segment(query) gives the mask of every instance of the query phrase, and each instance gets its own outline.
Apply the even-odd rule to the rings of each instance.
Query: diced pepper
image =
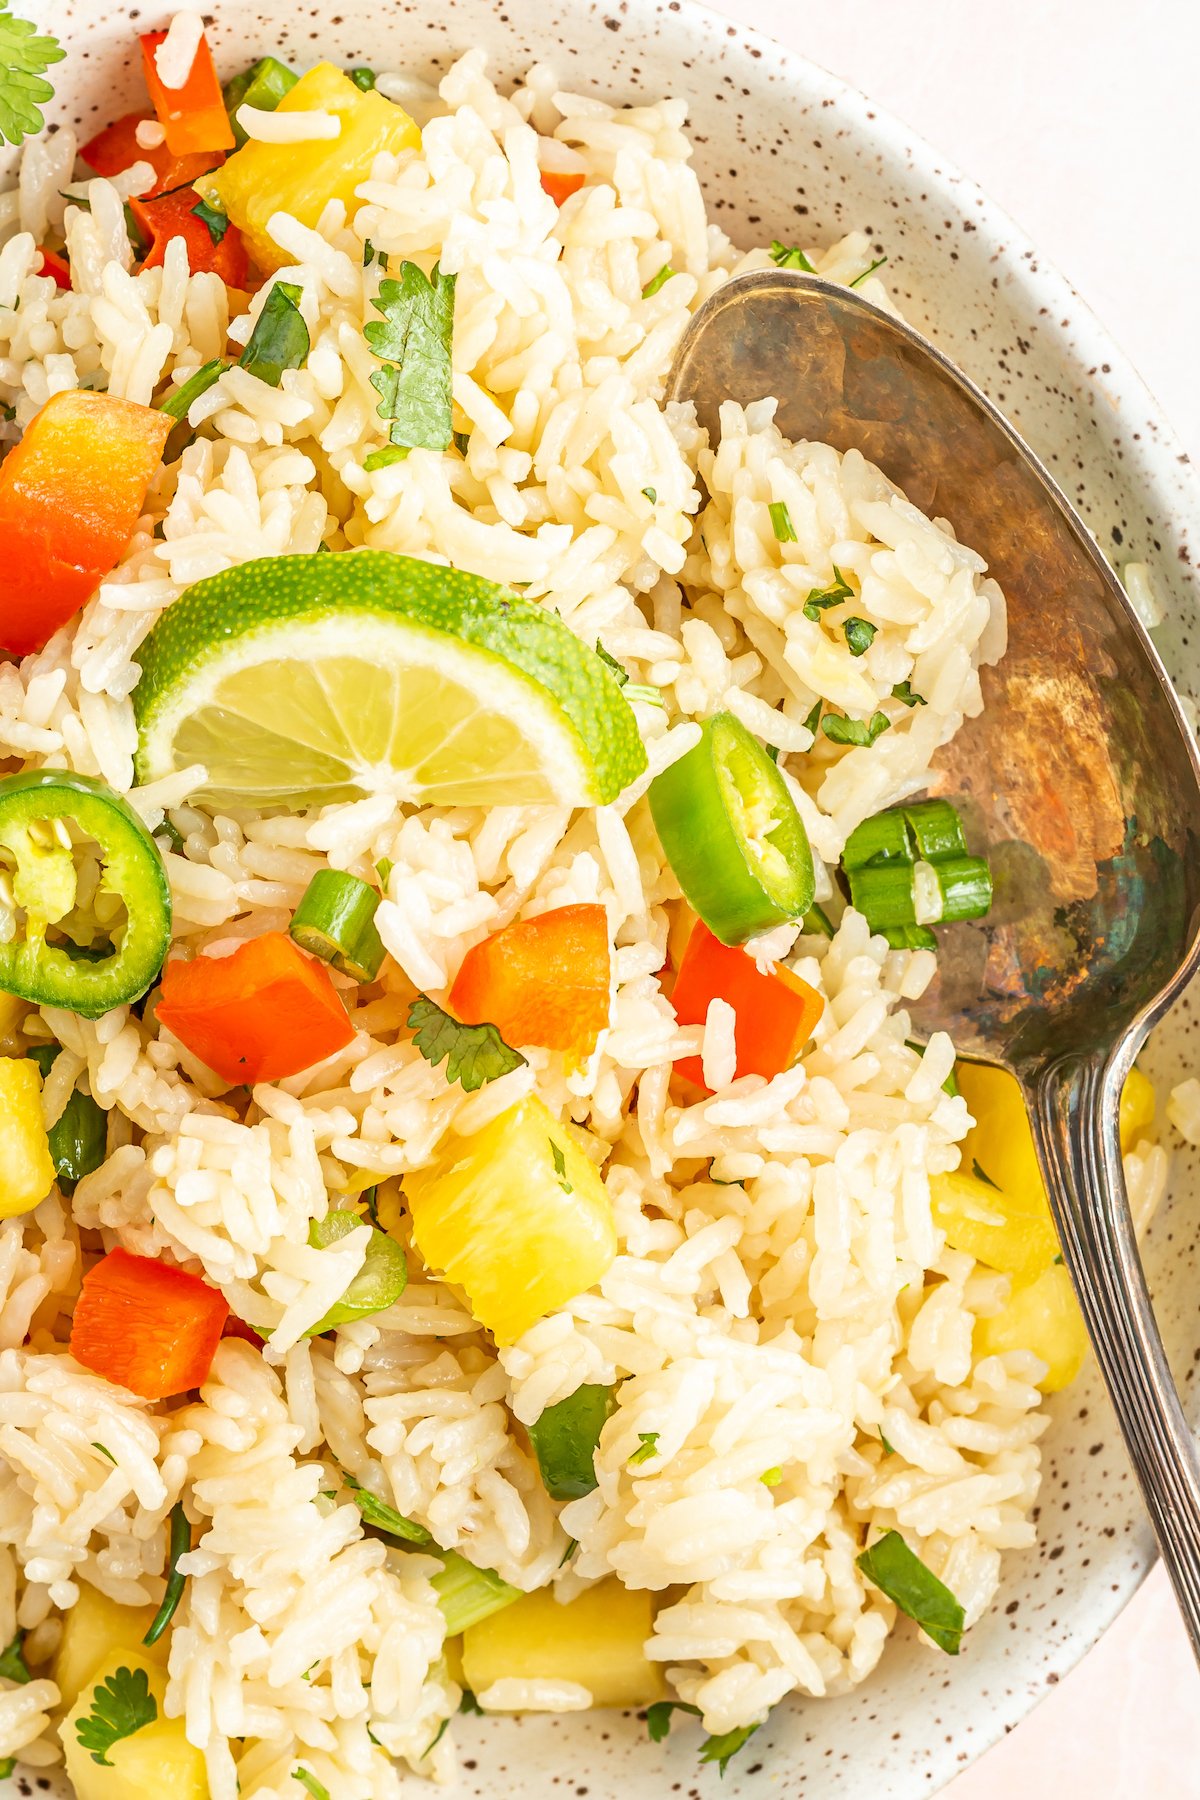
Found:
[[[185,1718],[165,1716],[166,1675],[149,1650],[134,1651],[117,1650],[106,1656],[62,1723],[61,1732],[67,1775],[77,1800],[185,1800],[209,1800],[210,1791],[204,1753],[187,1740]],[[154,1706],[154,1720],[111,1744],[104,1765],[78,1740],[78,1722],[92,1715],[98,1689],[111,1678],[121,1684],[121,1671],[145,1673]]]
[[[233,149],[235,140],[225,108],[223,96],[207,38],[202,36],[186,81],[181,88],[166,88],[159,75],[154,54],[167,35],[164,30],[143,34],[140,39],[147,88],[158,118],[165,131],[167,148],[174,156]]]
[[[146,199],[192,183],[222,163],[225,152],[221,150],[195,152],[182,156],[173,154],[166,142],[146,148],[138,143],[136,133],[139,125],[149,121],[151,114],[132,112],[123,116],[89,142],[80,152],[82,160],[99,175],[109,177],[122,173],[138,162],[148,163],[155,171],[155,183],[141,199]]]
[[[1060,1249],[1044,1191],[1025,1187],[1013,1193],[995,1187],[964,1170],[930,1177],[933,1220],[945,1233],[950,1246],[1022,1281],[1031,1280],[1051,1263]]]
[[[192,273],[216,273],[229,287],[242,288],[248,279],[249,264],[244,242],[235,225],[223,220],[224,230],[215,243],[209,227],[195,210],[202,204],[192,186],[184,186],[147,199],[132,198],[129,206],[149,248],[144,260],[144,267],[162,266],[168,242],[182,236],[186,245],[189,268]]]
[[[0,585],[0,644],[19,657],[38,649],[88,601],[100,580],[114,568],[125,551],[144,506],[147,491],[160,462],[172,422],[159,411],[104,394],[77,390],[56,393],[34,418],[0,465],[0,540],[4,545],[4,578]]]
[[[437,1161],[404,1177],[415,1241],[425,1264],[465,1290],[475,1318],[503,1344],[514,1342],[536,1320],[598,1282],[616,1255],[616,1235],[609,1201],[597,1168],[578,1143],[573,1127],[559,1123],[539,1098],[531,1095],[466,1139],[451,1139]]]
[[[293,259],[272,240],[268,228],[271,217],[281,211],[314,228],[327,202],[340,199],[351,216],[359,205],[355,190],[369,177],[373,161],[381,151],[397,154],[420,145],[420,132],[408,115],[377,92],[362,92],[340,69],[322,62],[306,73],[279,103],[276,112],[321,110],[338,114],[342,129],[338,139],[269,144],[250,140],[215,173],[200,180],[198,191],[221,206],[244,234],[252,259],[269,274]]]
[[[70,1343],[71,1354],[86,1367],[148,1400],[158,1400],[198,1388],[207,1377],[230,1308],[221,1293],[190,1273],[157,1259],[134,1255],[116,1247],[85,1275],[73,1318]]]
[[[37,1066],[25,1058],[0,1058],[0,1217],[9,1218],[29,1211],[47,1197],[56,1179],[44,1124],[41,1100],[42,1079]]]
[[[232,1086],[278,1080],[305,1070],[345,1047],[353,1039],[353,1028],[326,968],[303,953],[284,932],[272,932],[248,941],[230,956],[170,962],[165,968],[157,1017],[183,1044]]]
[[[723,945],[700,920],[692,930],[670,998],[680,1025],[704,1024],[711,1001],[719,997],[731,1006],[735,1012],[736,1077],[755,1073],[769,1079],[794,1065],[824,1011],[824,997],[780,963],[764,973],[748,951]],[[687,1057],[675,1063],[676,1071],[703,1088],[702,1058]]]
[[[1156,1099],[1154,1086],[1136,1065],[1131,1070],[1122,1090],[1119,1114],[1119,1131],[1122,1152],[1127,1152],[1153,1128],[1156,1111]]]
[[[70,1708],[104,1661],[117,1651],[143,1658],[166,1673],[169,1639],[160,1640],[152,1649],[144,1647],[144,1637],[157,1613],[154,1605],[126,1606],[115,1602],[86,1581],[79,1581],[79,1599],[63,1616],[63,1630],[49,1672],[59,1689],[63,1706]]]
[[[583,903],[565,906],[512,924],[474,946],[463,960],[449,996],[449,1007],[465,1024],[493,1023],[507,1043],[540,1045],[582,1058],[590,1055],[609,1018],[612,972],[607,916],[603,905]]]
[[[610,1577],[563,1605],[545,1588],[525,1595],[509,1607],[468,1628],[463,1635],[463,1667],[468,1687],[478,1696],[503,1679],[573,1681],[588,1690],[596,1707],[641,1707],[663,1698],[665,1687],[661,1665],[646,1658],[645,1646],[653,1631],[653,1605],[649,1591],[628,1589]]]
[[[586,178],[583,172],[566,172],[543,170],[540,176],[541,184],[544,190],[560,209],[571,196],[582,188]]]
[[[601,1432],[615,1406],[615,1386],[585,1383],[564,1399],[546,1408],[528,1430],[536,1454],[543,1483],[553,1499],[566,1500],[582,1496],[596,1488],[595,1455]]]
[[[1008,1302],[998,1315],[978,1320],[974,1329],[973,1348],[976,1358],[1017,1350],[1029,1350],[1047,1364],[1047,1372],[1038,1384],[1044,1393],[1056,1392],[1069,1385],[1077,1377],[1089,1347],[1087,1335],[1067,1270],[1063,1264],[1053,1263],[1032,1282],[1014,1285]]]
[[[237,147],[241,148],[247,141],[247,135],[237,119],[237,110],[244,103],[259,111],[273,111],[299,79],[292,70],[273,56],[266,56],[227,83],[224,90],[224,100]]]
[[[41,247],[38,252],[40,259],[39,275],[50,275],[60,290],[71,290],[72,280],[69,263],[65,256],[45,247]]]

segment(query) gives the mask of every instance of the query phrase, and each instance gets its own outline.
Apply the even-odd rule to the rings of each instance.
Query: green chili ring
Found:
[[[13,883],[15,901],[27,914],[26,936],[0,945],[0,988],[36,1005],[55,1006],[92,1020],[144,994],[158,977],[170,943],[172,914],[170,890],[162,858],[147,829],[129,803],[102,781],[69,771],[42,769],[0,778],[0,848],[16,861]],[[30,835],[33,827],[67,820],[99,847],[103,887],[121,898],[127,915],[120,944],[109,954],[96,958],[80,945],[76,953],[45,940],[46,925],[58,923],[74,906],[74,865],[71,853],[59,844],[43,849]]]
[[[733,714],[720,711],[703,724],[701,742],[653,780],[647,796],[663,850],[689,904],[721,942],[734,946],[781,923],[801,920],[812,905],[814,890],[813,858],[804,825],[782,775],[767,752]]]

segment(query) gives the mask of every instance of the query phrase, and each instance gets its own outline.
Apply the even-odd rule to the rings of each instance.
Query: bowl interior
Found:
[[[1143,387],[1066,283],[1042,266],[1007,218],[917,139],[826,73],[684,0],[613,0],[611,10],[567,0],[519,20],[492,0],[407,0],[382,19],[374,0],[341,0],[337,14],[290,0],[214,1],[210,35],[225,76],[269,50],[301,66],[323,53],[343,63],[405,68],[436,78],[462,50],[483,44],[501,78],[548,61],[564,86],[634,101],[682,93],[713,218],[739,242],[822,242],[858,225],[888,254],[887,281],[901,309],[987,390],[1042,456],[1114,562],[1146,561],[1169,615],[1156,641],[1184,693],[1200,690],[1196,592],[1179,524],[1193,502],[1190,473]],[[906,1800],[935,1791],[1027,1712],[1103,1631],[1143,1578],[1153,1550],[1106,1401],[1093,1371],[1051,1406],[1036,1550],[1009,1557],[999,1602],[955,1663],[902,1629],[871,1682],[847,1698],[779,1708],[725,1776],[698,1771],[687,1728],[655,1747],[638,1720],[612,1713],[514,1722],[464,1720],[458,1725],[463,1794],[510,1800],[534,1791],[655,1800],[665,1793],[857,1795]],[[165,23],[169,5],[134,13],[107,0],[23,0],[22,9],[69,45],[50,117],[79,124],[85,138],[141,95],[129,55],[132,32]],[[1197,1156],[1175,1140],[1171,1199],[1151,1230],[1145,1254],[1168,1347],[1192,1417],[1200,1420],[1200,1337],[1193,1303],[1200,1224],[1187,1209],[1197,1185]],[[1163,1093],[1185,1067],[1199,1018],[1194,994],[1162,1026],[1144,1061]]]

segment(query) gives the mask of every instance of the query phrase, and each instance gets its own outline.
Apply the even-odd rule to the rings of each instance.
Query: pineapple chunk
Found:
[[[1032,1282],[1014,1287],[1008,1302],[999,1314],[976,1322],[973,1345],[976,1358],[1016,1350],[1030,1350],[1047,1364],[1047,1372],[1038,1384],[1045,1393],[1057,1392],[1076,1379],[1088,1348],[1088,1339],[1067,1270],[1062,1264],[1051,1264]]]
[[[1019,1280],[1031,1280],[1052,1261],[1058,1250],[1058,1241],[1043,1188],[1002,1192],[962,1170],[930,1177],[933,1220],[944,1232],[951,1248],[968,1253],[987,1266],[1010,1274]]]
[[[1029,1211],[1037,1199],[1049,1217],[1048,1204],[1023,1095],[1019,1082],[1005,1070],[986,1065],[959,1060],[955,1072],[961,1092],[976,1123],[962,1146],[962,1167],[969,1171],[976,1162],[990,1181],[1007,1194],[1022,1197],[1024,1206]]]
[[[169,1638],[165,1633],[152,1648],[144,1646],[142,1641],[157,1612],[153,1606],[122,1606],[85,1581],[80,1583],[80,1600],[64,1615],[62,1635],[49,1673],[59,1688],[63,1705],[72,1708],[85,1685],[104,1661],[117,1652],[129,1653],[166,1672]]]
[[[61,1730],[67,1772],[77,1800],[192,1800],[210,1800],[204,1754],[186,1740],[183,1718],[166,1718],[163,1705],[167,1677],[145,1654],[115,1651],[102,1662],[64,1720]],[[157,1718],[126,1737],[117,1739],[106,1752],[109,1766],[97,1763],[77,1738],[77,1723],[92,1713],[95,1688],[122,1669],[145,1671],[157,1709]]]
[[[321,110],[338,115],[342,124],[338,138],[274,144],[251,141],[194,184],[204,199],[223,209],[242,232],[253,259],[267,275],[294,260],[272,239],[268,227],[273,214],[284,211],[313,228],[330,199],[341,200],[349,217],[357,210],[356,188],[369,178],[374,158],[381,152],[397,153],[420,146],[420,130],[402,109],[374,91],[363,92],[337,67],[324,61],[309,70],[280,102],[276,113]]]
[[[565,1605],[557,1603],[550,1588],[534,1592],[468,1629],[463,1636],[462,1663],[467,1686],[478,1696],[502,1678],[574,1681],[589,1690],[596,1707],[635,1707],[649,1705],[666,1695],[661,1667],[647,1658],[644,1647],[654,1628],[651,1596],[646,1590],[627,1590],[613,1577],[590,1588]]]
[[[465,1291],[474,1316],[502,1344],[512,1343],[538,1319],[598,1282],[616,1255],[616,1235],[609,1201],[598,1171],[578,1143],[572,1127],[557,1122],[540,1099],[531,1095],[468,1138],[454,1141],[437,1162],[404,1178],[416,1245],[425,1264]]]
[[[1119,1113],[1120,1146],[1123,1153],[1131,1149],[1137,1141],[1148,1134],[1154,1125],[1156,1110],[1156,1098],[1153,1085],[1138,1068],[1134,1067],[1127,1078],[1122,1091]]]
[[[56,1180],[55,1167],[50,1154],[41,1103],[41,1076],[36,1064],[27,1058],[0,1058],[0,1217],[7,1218],[29,1211],[47,1197]]]

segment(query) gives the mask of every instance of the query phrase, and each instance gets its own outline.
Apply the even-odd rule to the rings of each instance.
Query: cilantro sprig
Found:
[[[700,1762],[705,1763],[716,1762],[723,1777],[730,1760],[759,1728],[758,1722],[708,1737],[700,1752]],[[673,1711],[700,1717],[700,1709],[692,1704],[680,1701],[665,1700],[653,1704],[647,1709],[646,1720],[648,1734],[652,1742],[661,1743],[670,1733]]]
[[[25,1660],[23,1650],[23,1633],[18,1631],[11,1643],[0,1654],[0,1678],[24,1685],[32,1679]]]
[[[856,1558],[857,1566],[870,1582],[891,1599],[901,1612],[912,1618],[930,1639],[947,1654],[958,1655],[965,1622],[964,1608],[954,1595],[911,1549],[898,1531],[890,1530]]]
[[[292,1779],[306,1789],[313,1800],[332,1800],[329,1791],[319,1779],[303,1766],[298,1766],[292,1770]]]
[[[46,69],[65,58],[66,52],[55,37],[38,32],[34,24],[9,12],[7,0],[0,0],[0,138],[15,146],[43,129],[45,121],[40,107],[54,97],[54,86],[44,78]]]
[[[279,388],[283,371],[301,368],[307,359],[311,345],[309,332],[299,306],[303,291],[298,284],[276,281],[268,295],[240,359],[240,366],[270,386]]]
[[[76,1720],[77,1741],[98,1765],[112,1767],[107,1752],[115,1743],[134,1734],[145,1726],[154,1723],[158,1716],[158,1703],[150,1692],[147,1671],[141,1668],[135,1670],[122,1666],[92,1690],[90,1713]]]
[[[446,1081],[459,1083],[465,1091],[471,1092],[525,1064],[526,1058],[507,1044],[493,1024],[468,1025],[461,1023],[425,995],[419,995],[410,1007],[407,1024],[415,1032],[414,1043],[421,1055],[434,1067],[446,1060]]]
[[[383,316],[364,325],[364,335],[372,352],[385,366],[371,375],[371,384],[379,394],[378,415],[388,423],[390,444],[404,449],[423,448],[445,451],[453,442],[451,345],[453,330],[456,276],[443,273],[436,263],[428,278],[416,263],[403,261],[398,278],[385,278],[371,303]]]
[[[797,246],[787,246],[777,239],[772,241],[770,248],[771,259],[779,268],[797,270],[812,274],[816,274],[816,269],[804,252]]]

